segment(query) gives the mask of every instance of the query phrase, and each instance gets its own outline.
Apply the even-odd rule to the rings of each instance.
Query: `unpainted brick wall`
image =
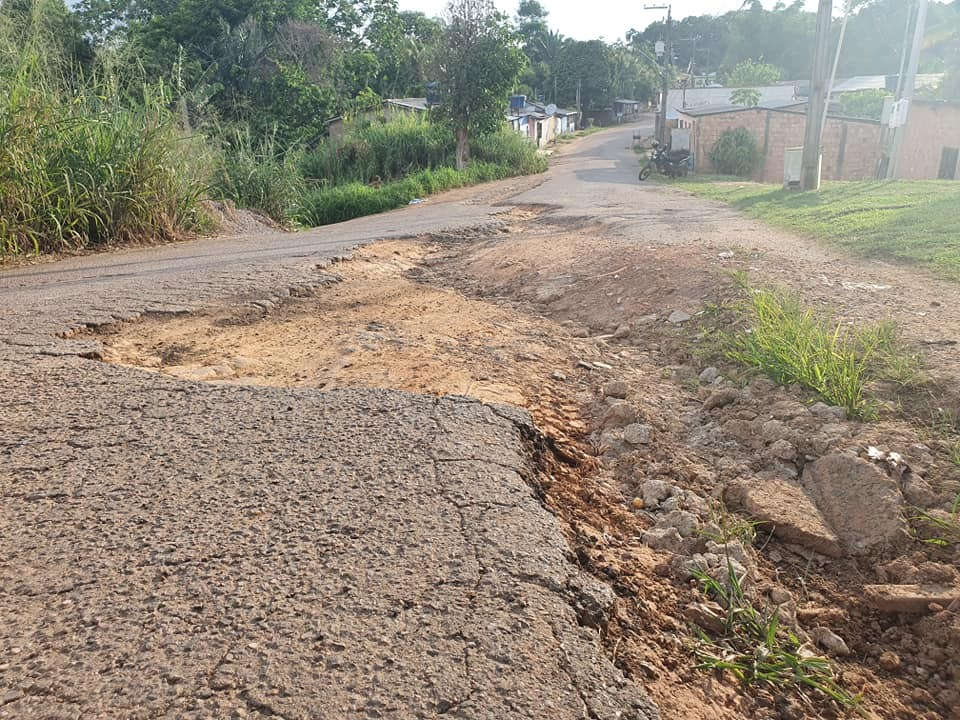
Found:
[[[784,171],[784,153],[787,148],[803,146],[806,115],[799,112],[752,109],[693,118],[694,124],[692,133],[697,171],[703,173],[716,172],[709,160],[709,152],[724,131],[741,127],[745,128],[753,135],[764,157],[752,179],[762,182],[782,183]],[[877,123],[828,117],[823,136],[822,176],[824,180],[861,180],[873,178],[880,155],[881,126]]]
[[[938,179],[943,149],[948,148],[960,148],[960,102],[915,101],[911,109],[904,136],[899,175],[905,179]],[[960,170],[955,175],[955,179],[960,179]]]

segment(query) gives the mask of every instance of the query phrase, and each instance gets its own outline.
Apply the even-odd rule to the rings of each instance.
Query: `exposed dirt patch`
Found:
[[[823,532],[834,534],[825,554],[811,551],[807,536],[761,530],[753,546],[730,537],[717,544],[731,519],[719,509],[722,497],[761,513],[759,500],[733,491],[744,481],[750,489],[780,481],[816,500],[815,461],[823,457],[878,487],[890,487],[895,510],[909,517],[911,505],[942,509],[959,478],[936,437],[893,415],[874,425],[849,422],[830,408],[810,407],[812,398],[723,366],[702,376],[696,314],[730,294],[729,269],[746,268],[760,280],[793,284],[815,302],[828,302],[851,319],[893,315],[912,318],[904,330],[915,342],[944,335],[918,308],[937,308],[933,299],[856,286],[886,282],[834,265],[816,277],[817,250],[804,250],[794,267],[764,261],[766,249],[705,243],[695,251],[680,245],[639,246],[590,223],[556,223],[541,205],[513,209],[491,237],[386,242],[365,249],[339,268],[343,281],[262,316],[239,318],[236,308],[170,320],[146,319],[105,335],[106,359],[195,380],[331,388],[361,385],[440,394],[462,394],[527,408],[558,449],[558,459],[543,471],[546,501],[564,521],[581,565],[612,584],[619,600],[600,624],[606,646],[621,668],[646,686],[667,718],[831,717],[843,711],[810,695],[812,704],[778,687],[744,692],[730,679],[695,669],[689,605],[706,600],[689,574],[693,566],[716,572],[715,558],[738,556],[754,603],[779,607],[784,621],[814,648],[823,627],[843,640],[850,654],[836,653],[839,680],[852,694],[862,693],[866,710],[881,718],[960,718],[960,608],[931,605],[914,614],[884,612],[864,600],[865,585],[956,585],[956,549],[931,547],[910,536],[913,529],[898,514],[875,544],[860,553],[821,498]],[[865,456],[869,445],[903,454],[909,469]],[[949,373],[949,347],[936,345],[927,358],[938,372]],[[871,513],[871,497],[850,512]]]

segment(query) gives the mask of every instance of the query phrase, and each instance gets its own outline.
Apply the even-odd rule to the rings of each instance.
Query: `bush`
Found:
[[[754,137],[744,128],[724,131],[710,152],[709,158],[716,172],[720,174],[744,177],[750,176],[757,168],[762,158]]]
[[[215,194],[233,201],[239,207],[255,209],[281,223],[287,221],[292,210],[303,191],[303,180],[296,163],[289,153],[280,151],[273,134],[258,143],[252,139],[249,130],[235,132],[226,147],[215,172],[212,189]]]

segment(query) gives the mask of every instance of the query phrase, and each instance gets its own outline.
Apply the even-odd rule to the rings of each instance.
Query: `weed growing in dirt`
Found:
[[[960,494],[958,494],[952,504],[948,513],[933,513],[920,508],[914,508],[914,514],[909,519],[914,526],[920,539],[928,544],[940,547],[947,547],[960,546]]]
[[[722,503],[711,508],[710,513],[711,523],[717,530],[704,529],[699,532],[703,537],[720,545],[725,545],[731,542],[739,542],[746,547],[751,546],[755,541],[757,534],[757,528],[766,525],[765,521],[746,520],[728,511]]]
[[[779,690],[792,687],[809,702],[807,693],[812,691],[823,695],[844,707],[856,708],[861,700],[841,687],[836,678],[833,664],[829,659],[817,655],[794,634],[780,625],[778,610],[758,610],[745,595],[742,585],[732,565],[728,564],[727,582],[720,582],[704,572],[694,573],[704,591],[718,601],[726,612],[722,637],[713,638],[703,630],[698,629],[699,640],[694,650],[699,669],[729,672],[745,685],[764,686]]]
[[[730,337],[726,354],[729,359],[763,371],[782,384],[797,384],[817,392],[827,403],[844,407],[851,416],[866,419],[874,418],[877,413],[877,401],[866,393],[868,384],[875,381],[911,384],[919,382],[920,356],[906,351],[899,341],[896,326],[891,323],[881,323],[861,328],[847,326],[805,305],[792,293],[743,285],[747,300],[736,310],[747,319],[748,328]]]

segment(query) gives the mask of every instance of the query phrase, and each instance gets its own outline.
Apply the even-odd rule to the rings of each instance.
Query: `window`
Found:
[[[956,179],[958,164],[958,160],[960,160],[960,149],[956,148],[945,148],[942,150],[940,167],[938,179],[943,179],[952,180]]]

